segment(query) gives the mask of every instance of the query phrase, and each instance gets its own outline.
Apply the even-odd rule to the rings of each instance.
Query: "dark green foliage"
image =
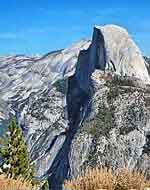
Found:
[[[112,79],[111,83],[114,85],[123,86],[135,86],[134,82],[135,78],[133,76],[133,78],[125,76],[121,76],[115,75]]]
[[[115,86],[111,86],[111,83],[109,87],[109,92],[107,94],[107,100],[110,105],[115,97],[116,98],[119,94],[120,94],[119,89],[117,86],[113,87]]]
[[[41,190],[48,190],[49,189],[49,185],[47,179],[42,186]]]
[[[61,80],[59,80],[54,83],[53,86],[56,87],[57,91],[61,92],[62,94],[66,94],[67,86],[67,80],[63,79]]]
[[[32,163],[30,162],[26,144],[24,140],[22,130],[17,125],[15,119],[13,119],[10,123],[6,136],[3,141],[0,149],[0,153],[3,159],[3,167],[5,163],[5,165],[9,165],[10,167],[3,169],[6,174],[12,176],[16,178],[16,177],[21,176],[26,179],[31,180],[33,179],[34,173],[34,167]]]
[[[99,140],[101,136],[106,136],[104,137],[109,138],[109,134],[110,130],[114,127],[115,124],[114,119],[114,110],[110,108],[112,107],[108,107],[103,103],[102,103],[99,108],[99,112],[98,113],[92,122],[87,123],[86,126],[84,126],[86,132],[91,135],[93,136],[93,142],[92,147],[89,153],[88,157],[88,161],[84,163],[84,167],[86,168],[87,166],[96,167],[97,163],[97,158],[98,160],[99,153],[97,153],[97,143]]]
[[[134,83],[134,78],[129,77],[125,76],[121,76],[115,75],[112,79],[111,81],[107,81],[106,84],[106,85],[109,89],[109,91],[107,95],[107,100],[109,104],[111,104],[113,100],[114,99],[118,96],[120,95],[118,94],[123,94],[125,93],[132,92],[132,88],[135,87],[136,87]]]
[[[99,111],[95,118],[94,117],[94,121],[90,122],[86,127],[86,131],[90,134],[96,137],[96,136],[98,137],[99,135],[103,135],[107,136],[108,134],[108,133],[113,126],[114,122],[113,124],[113,112],[103,104],[99,107]]]

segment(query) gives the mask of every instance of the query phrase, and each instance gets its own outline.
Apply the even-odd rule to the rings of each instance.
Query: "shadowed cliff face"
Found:
[[[68,86],[66,98],[67,100],[67,108],[69,124],[69,128],[66,134],[66,139],[60,150],[54,160],[48,172],[51,176],[49,177],[49,181],[50,187],[54,190],[62,190],[62,184],[64,180],[70,177],[70,171],[69,156],[71,144],[74,136],[84,120],[90,109],[91,104],[90,102],[94,92],[91,76],[95,69],[105,70],[106,60],[106,54],[104,46],[104,39],[102,34],[99,29],[94,28],[94,32],[92,42],[89,48],[85,50],[80,51],[77,64],[76,70],[74,75],[68,78]]]
[[[106,51],[104,43],[104,39],[103,35],[100,30],[101,29],[94,28],[92,42],[88,50],[84,50],[80,52],[78,60],[76,69],[75,76],[79,84],[81,89],[82,89],[86,92],[88,92],[89,88],[90,88],[91,76],[95,69],[105,70],[106,62]]]
[[[68,79],[67,103],[68,111],[68,115],[69,121],[76,121],[76,117],[80,118],[79,117],[75,115],[81,112],[83,113],[86,106],[90,100],[92,96],[93,90],[91,76],[95,69],[105,70],[106,60],[106,54],[104,44],[104,39],[102,34],[99,29],[94,28],[94,30],[92,42],[88,50],[82,50],[79,55],[76,70],[74,75],[69,78]],[[71,109],[74,108],[76,109]]]

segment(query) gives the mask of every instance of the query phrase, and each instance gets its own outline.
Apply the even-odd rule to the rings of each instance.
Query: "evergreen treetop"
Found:
[[[6,132],[6,136],[4,140],[0,142],[2,143],[0,147],[0,154],[3,160],[2,169],[8,175],[15,177],[21,176],[22,177],[29,180],[33,179],[34,173],[34,168],[33,164],[31,164],[29,157],[29,156],[26,143],[25,143],[22,131],[20,127],[18,127],[15,119],[12,119],[8,128],[8,131]]]

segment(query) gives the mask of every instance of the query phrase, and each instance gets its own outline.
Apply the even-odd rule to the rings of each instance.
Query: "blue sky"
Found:
[[[143,52],[144,55],[150,55],[150,0],[125,0],[127,1],[117,0],[112,1],[108,0],[46,0],[0,0],[0,55],[15,54],[44,54],[53,50],[64,48],[77,41],[84,38],[90,38],[92,34],[93,25],[116,24],[127,28],[130,34],[135,40]]]

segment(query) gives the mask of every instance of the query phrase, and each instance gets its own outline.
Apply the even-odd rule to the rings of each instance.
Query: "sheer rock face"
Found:
[[[100,28],[104,36],[105,41],[105,45],[107,52],[108,60],[108,64],[113,68],[112,64],[114,65],[116,72],[117,73],[122,75],[133,76],[142,80],[149,81],[149,76],[147,72],[146,66],[145,66],[143,57],[140,50],[139,49],[131,38],[126,30],[120,27],[112,25],[107,25],[103,27],[98,27],[96,28]]]
[[[102,73],[105,70],[109,70],[122,76],[124,75],[136,78],[146,84],[149,83],[149,75],[142,56],[135,44],[124,29],[111,25],[102,27],[95,27],[92,40],[83,40],[67,49],[52,52],[42,57],[11,56],[7,57],[0,57],[0,124],[2,124],[8,119],[10,115],[15,115],[24,132],[30,154],[36,165],[36,175],[41,178],[48,177],[52,190],[57,190],[62,189],[62,184],[65,178],[77,176],[81,170],[89,165],[96,165],[96,164],[116,167],[127,165],[132,168],[137,167],[143,168],[148,171],[149,167],[150,140],[149,136],[150,132],[149,114],[150,108],[148,87],[144,89],[136,87],[131,87],[131,84],[108,85],[106,80],[112,81]],[[106,118],[106,123],[103,121],[104,115]]]

